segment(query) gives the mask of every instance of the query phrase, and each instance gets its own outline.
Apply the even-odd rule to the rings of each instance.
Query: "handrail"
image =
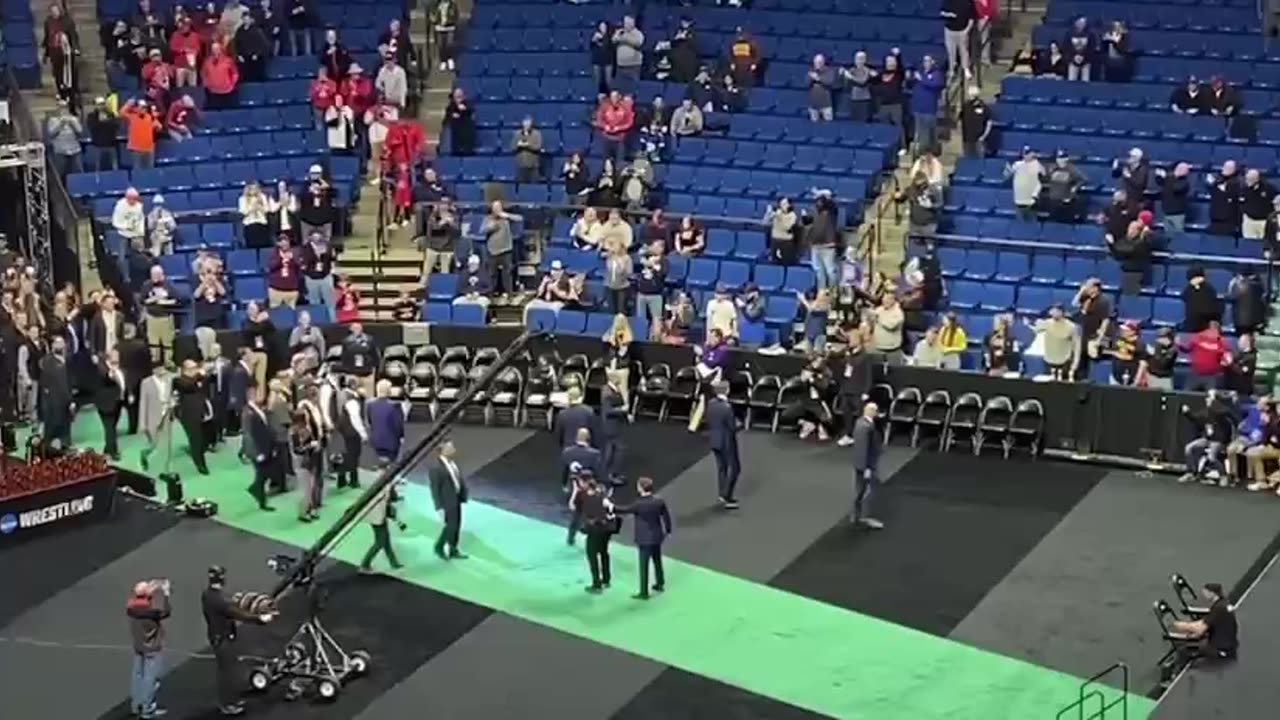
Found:
[[[1080,685],[1078,698],[1072,703],[1060,711],[1056,716],[1056,720],[1060,720],[1072,710],[1076,710],[1077,720],[1105,720],[1106,713],[1110,708],[1121,707],[1121,720],[1127,720],[1127,704],[1129,689],[1129,668],[1125,662],[1116,662],[1086,680]],[[1107,703],[1105,695],[1099,688],[1087,693],[1090,686],[1095,686],[1103,678],[1111,674],[1119,669],[1121,676],[1121,685],[1119,698]],[[1085,703],[1096,697],[1099,702],[1099,708],[1096,714],[1085,715]]]
[[[1078,720],[1085,720],[1084,709],[1085,702],[1097,698],[1099,702],[1099,714],[1088,716],[1088,720],[1102,720],[1102,717],[1105,713],[1105,698],[1100,690],[1094,690],[1071,704],[1065,707],[1055,716],[1055,720],[1062,720],[1069,713],[1075,709]]]
[[[951,242],[1014,248],[1109,255],[1107,248],[1092,246],[1072,245],[1060,243],[1027,241],[1007,239],[985,238],[972,236],[941,233],[926,238],[942,244]],[[1156,251],[1151,254],[1153,258],[1166,260],[1189,259],[1200,262],[1236,266],[1245,265],[1269,267],[1271,263],[1264,259],[1211,255],[1175,254],[1162,251]]]

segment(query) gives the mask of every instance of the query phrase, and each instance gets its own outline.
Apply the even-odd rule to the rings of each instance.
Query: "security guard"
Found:
[[[357,379],[365,397],[370,398],[375,397],[375,380],[378,363],[378,353],[372,338],[364,332],[363,327],[358,321],[350,325],[350,335],[342,342],[342,366],[347,374]]]
[[[208,640],[215,656],[216,679],[219,709],[222,715],[231,716],[242,714],[245,710],[243,702],[239,699],[238,676],[238,658],[234,649],[239,621],[266,624],[275,618],[273,614],[251,615],[233,602],[225,593],[226,569],[216,565],[208,568],[208,585],[201,597],[202,609],[206,624]]]

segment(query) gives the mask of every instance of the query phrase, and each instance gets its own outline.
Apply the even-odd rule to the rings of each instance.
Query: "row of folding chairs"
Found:
[[[940,389],[924,394],[918,387],[903,387],[895,393],[889,406],[884,442],[889,443],[895,431],[909,433],[911,446],[916,448],[925,439],[932,437],[941,451],[948,452],[958,443],[966,443],[974,456],[980,455],[984,448],[994,446],[1001,449],[1006,460],[1018,446],[1027,449],[1033,458],[1040,454],[1045,420],[1045,411],[1041,402],[1033,397],[1015,403],[1009,396],[999,395],[985,398],[974,392],[963,393],[953,401],[950,391]]]

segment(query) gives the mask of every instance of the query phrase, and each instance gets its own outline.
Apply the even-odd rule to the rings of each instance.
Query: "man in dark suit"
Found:
[[[38,416],[43,427],[42,434],[46,443],[58,442],[62,451],[68,450],[71,443],[71,428],[75,410],[67,367],[67,347],[64,339],[60,335],[51,341],[51,352],[40,361],[39,397]]]
[[[434,547],[436,555],[446,560],[467,558],[458,549],[462,520],[462,506],[468,499],[468,490],[460,469],[456,463],[456,447],[451,440],[444,440],[439,449],[439,458],[429,471],[430,488],[435,508],[443,523],[443,527]]]
[[[626,421],[627,415],[626,402],[624,398],[625,376],[620,370],[610,370],[606,372],[607,384],[602,390],[599,422],[601,434],[601,449],[603,470],[607,473],[607,480],[609,484],[616,486],[622,485],[621,468],[621,449],[618,440],[621,433],[621,425]]]
[[[207,443],[204,425],[208,418],[210,411],[203,372],[194,360],[184,360],[180,374],[174,379],[173,388],[178,397],[177,408],[177,416],[187,436],[189,451],[198,472],[203,475],[209,474],[205,458]]]
[[[206,426],[207,437],[212,445],[219,445],[226,434],[229,411],[230,386],[233,368],[231,362],[222,355],[221,345],[215,343],[209,348],[211,356],[204,365],[207,381],[207,388],[211,410],[211,417]]]
[[[645,600],[649,599],[649,563],[653,564],[655,582],[651,589],[657,593],[666,589],[661,550],[664,541],[673,531],[671,516],[664,500],[653,492],[653,479],[641,476],[637,482],[638,500],[628,505],[615,506],[608,504],[617,514],[629,514],[635,517],[634,540],[639,556],[640,583],[639,592],[632,598]]]
[[[115,460],[119,460],[118,439],[118,425],[121,411],[130,401],[128,385],[123,371],[120,366],[118,350],[113,349],[107,351],[99,368],[99,382],[94,394],[94,403],[104,430],[104,454]]]
[[[602,465],[602,453],[592,446],[592,438],[591,431],[585,427],[581,427],[576,430],[576,434],[571,444],[563,448],[561,452],[562,476],[562,487],[567,491],[571,489],[570,478],[580,469],[588,469],[596,479],[601,477]]]
[[[124,336],[124,314],[117,309],[118,301],[113,291],[107,290],[102,294],[98,307],[98,311],[92,314],[88,324],[87,333],[88,344],[95,366],[101,366],[107,353],[112,350],[116,350]]]
[[[247,457],[254,465],[254,478],[248,490],[263,511],[271,511],[275,509],[267,504],[266,486],[273,480],[276,473],[275,441],[271,426],[265,411],[251,394],[243,411],[242,430],[242,456]]]
[[[729,384],[720,380],[712,385],[714,397],[708,404],[706,415],[711,449],[717,466],[718,491],[718,501],[721,507],[727,510],[739,509],[739,504],[733,495],[739,476],[741,467],[737,437],[737,423],[733,409],[728,399]]]
[[[854,500],[849,522],[875,530],[882,529],[885,524],[870,515],[870,503],[875,488],[880,482],[877,467],[882,443],[876,424],[878,406],[873,402],[869,402],[864,405],[862,416],[854,424],[852,445],[854,474],[853,484]]]
[[[582,388],[574,386],[568,389],[567,393],[569,405],[558,413],[555,420],[553,431],[553,435],[557,440],[558,446],[562,448],[570,446],[576,441],[578,430],[584,428],[590,430],[592,439],[601,437],[597,427],[598,418],[591,408],[583,402]]]
[[[142,383],[151,375],[153,367],[147,345],[137,334],[137,326],[131,323],[126,323],[123,328],[123,338],[118,346],[120,362],[128,388],[129,402],[126,406],[128,417],[128,435],[137,433],[139,424],[141,389]]]
[[[226,416],[226,422],[224,426],[224,434],[228,436],[238,434],[241,430],[241,418],[246,407],[248,398],[252,395],[255,383],[252,371],[250,358],[251,350],[247,347],[241,347],[238,352],[237,362],[231,367],[228,373]]]

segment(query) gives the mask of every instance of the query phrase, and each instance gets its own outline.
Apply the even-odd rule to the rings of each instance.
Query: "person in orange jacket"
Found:
[[[201,70],[202,81],[206,91],[206,109],[224,109],[234,107],[236,100],[236,92],[240,76],[235,59],[226,53],[221,43],[213,43],[210,54],[204,61]]]
[[[149,169],[155,166],[156,134],[163,129],[163,124],[151,105],[146,100],[130,100],[120,110],[120,116],[127,124],[127,148],[133,159],[132,168],[137,169]]]

